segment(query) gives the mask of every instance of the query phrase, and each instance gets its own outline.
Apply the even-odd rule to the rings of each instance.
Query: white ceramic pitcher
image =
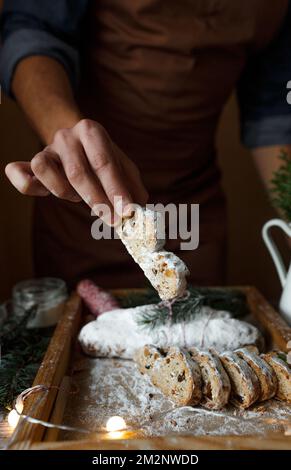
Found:
[[[271,227],[278,227],[282,229],[287,236],[291,237],[291,223],[287,223],[281,219],[271,219],[263,226],[262,233],[263,238],[266,245],[271,255],[278,273],[279,277],[282,287],[283,291],[281,297],[279,307],[282,315],[289,325],[291,325],[291,263],[290,263],[288,272],[287,272],[280,254],[277,247],[274,242],[271,236],[270,231]]]

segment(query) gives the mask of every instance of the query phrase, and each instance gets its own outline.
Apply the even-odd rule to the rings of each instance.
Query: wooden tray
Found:
[[[200,449],[291,449],[291,437],[282,433],[267,434],[268,436],[237,435],[221,436],[181,436],[143,437],[138,433],[124,433],[121,439],[109,439],[96,435],[80,440],[58,440],[59,432],[55,429],[48,429],[39,424],[33,424],[21,419],[13,434],[11,449],[96,449],[101,450],[118,449],[191,449],[195,450]],[[61,425],[70,387],[70,373],[76,348],[76,338],[81,326],[82,303],[77,294],[73,294],[66,304],[62,317],[57,326],[33,385],[41,384],[51,389],[39,403],[39,394],[31,395],[25,402],[24,413],[37,418]],[[256,320],[264,330],[268,338],[278,348],[287,352],[287,344],[291,339],[291,329],[280,316],[254,287],[242,287],[241,290],[245,293],[250,310]],[[129,291],[113,291],[119,295]]]

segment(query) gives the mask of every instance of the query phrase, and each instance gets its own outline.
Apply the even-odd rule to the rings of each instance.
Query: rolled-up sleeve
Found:
[[[82,24],[88,1],[84,0],[59,0],[55,2],[48,0],[5,0],[1,19],[1,32],[2,44],[0,52],[0,80],[4,91],[11,96],[11,83],[16,66],[23,58],[35,55],[44,55],[56,59],[64,66],[73,85],[76,85],[79,72],[79,44]]]
[[[240,81],[238,88],[238,94],[241,116],[241,135],[243,144],[248,148],[252,148],[275,145],[287,145],[291,144],[291,105],[287,103],[288,83],[291,79],[291,9],[290,5],[287,14],[279,32],[272,42],[266,49],[250,59]]]

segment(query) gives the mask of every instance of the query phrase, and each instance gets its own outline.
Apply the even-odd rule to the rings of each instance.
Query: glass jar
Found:
[[[61,316],[65,302],[68,296],[65,282],[61,279],[48,277],[28,280],[21,282],[15,285],[12,292],[12,298],[15,314],[17,315],[19,309],[26,311],[31,310],[32,314],[27,323],[27,328],[40,328],[55,325]]]

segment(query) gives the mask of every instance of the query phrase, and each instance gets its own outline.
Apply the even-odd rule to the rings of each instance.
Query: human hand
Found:
[[[142,205],[146,203],[148,196],[147,192],[142,182],[139,171],[136,166],[118,147],[112,140],[104,128],[94,120],[82,119],[74,127],[57,131],[51,144],[34,156],[31,162],[12,162],[7,165],[5,171],[7,176],[16,189],[23,194],[34,196],[45,196],[52,194],[59,198],[74,202],[85,201],[97,215],[100,215],[100,205],[107,205],[113,215],[114,196],[122,197],[122,208],[131,203],[136,203]]]

